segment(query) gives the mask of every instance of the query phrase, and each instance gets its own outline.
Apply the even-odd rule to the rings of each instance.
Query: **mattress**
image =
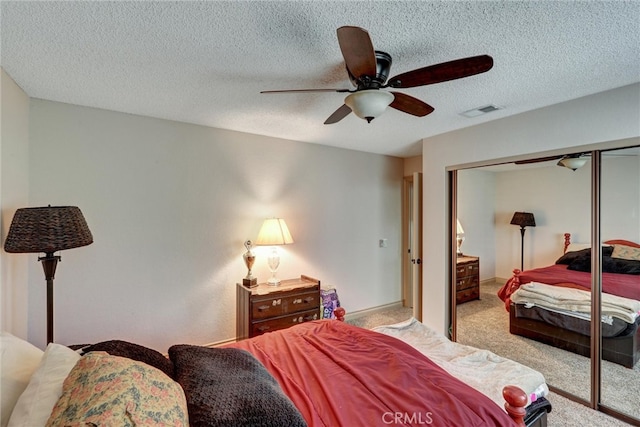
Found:
[[[537,306],[530,307],[524,304],[515,304],[515,317],[540,321],[568,330],[587,336],[591,336],[591,322],[586,319],[568,315],[554,311],[550,311]],[[614,317],[602,322],[602,336],[606,338],[621,337],[629,336],[635,334],[640,324],[640,318],[637,319],[635,323],[631,324]]]

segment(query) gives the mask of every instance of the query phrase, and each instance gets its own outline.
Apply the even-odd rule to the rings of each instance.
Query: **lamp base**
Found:
[[[281,281],[275,277],[271,277],[267,282],[268,285],[273,286],[279,286],[281,283]]]
[[[243,278],[243,286],[251,288],[255,287],[258,285],[257,280],[257,278],[253,277],[249,279],[247,278]]]
[[[465,239],[464,236],[458,236],[457,239],[457,256],[463,256],[463,254],[461,250],[461,246]]]

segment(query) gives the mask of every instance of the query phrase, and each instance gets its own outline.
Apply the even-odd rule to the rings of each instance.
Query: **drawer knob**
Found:
[[[269,310],[270,308],[271,307],[267,305],[263,305],[258,307],[258,310],[262,312],[263,311]]]
[[[277,299],[276,301],[275,298],[272,302],[272,306],[274,306],[281,305],[281,299]]]
[[[306,304],[310,303],[314,301],[314,297],[310,296],[306,298],[305,297],[304,301]]]
[[[264,332],[270,329],[270,327],[266,325],[265,325],[258,327],[258,329],[260,332]]]
[[[302,303],[302,299],[300,298],[296,298],[298,299],[294,299],[292,303],[294,304],[298,304]]]

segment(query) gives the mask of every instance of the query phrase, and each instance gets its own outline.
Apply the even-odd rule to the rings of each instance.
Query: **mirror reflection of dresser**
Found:
[[[457,304],[479,299],[480,295],[479,282],[479,257],[464,255],[457,256],[456,275],[456,300]]]

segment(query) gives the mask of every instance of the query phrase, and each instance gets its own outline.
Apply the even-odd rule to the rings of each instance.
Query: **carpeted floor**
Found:
[[[504,330],[508,336],[508,316],[496,294],[498,286],[483,286],[480,300],[460,305],[458,309],[458,339],[461,343],[487,349],[533,367],[543,373],[548,383],[552,384],[556,381],[561,381],[565,385],[559,387],[568,391],[577,390],[577,394],[588,399],[589,387],[589,366],[587,357],[581,361],[573,359],[581,357],[520,337],[513,338],[530,342],[509,342],[506,338],[500,339],[495,337],[505,337]],[[603,369],[603,402],[612,407],[640,419],[640,363],[631,370],[607,362]],[[553,410],[548,416],[548,425],[561,427],[584,426],[616,427],[628,424],[565,398],[552,392],[548,398],[552,402]],[[347,320],[347,322],[368,329],[378,326],[400,322],[413,316],[410,308],[397,308]],[[502,352],[504,348],[518,348],[518,351]],[[549,373],[549,364],[554,367]]]
[[[481,285],[481,300],[458,305],[458,341],[465,344],[488,349],[500,355],[517,361],[542,372],[549,384],[587,400],[590,400],[590,359],[588,358],[509,333],[509,318],[503,304],[496,294],[500,286],[492,283]],[[617,410],[640,418],[640,362],[632,370],[611,362],[603,361],[602,370],[602,402]]]

